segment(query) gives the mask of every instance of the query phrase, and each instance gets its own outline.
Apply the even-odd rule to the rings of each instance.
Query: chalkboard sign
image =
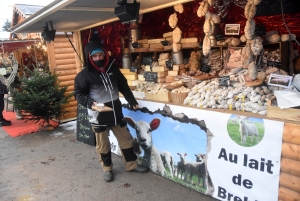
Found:
[[[152,57],[143,57],[143,65],[151,65],[153,61]]]
[[[161,44],[164,46],[169,46],[170,44],[166,39],[165,41],[161,41]]]
[[[208,73],[211,71],[211,66],[206,64],[202,64],[201,67],[201,69],[199,69],[203,72]]]
[[[229,86],[230,84],[230,76],[223,76],[218,78],[219,84],[219,86]]]
[[[255,27],[254,35],[257,36],[262,36],[266,35],[266,33],[265,26],[262,24],[257,24]]]
[[[271,61],[267,61],[267,65],[270,66],[274,67],[281,68],[281,63],[279,62]]]
[[[166,61],[165,62],[166,66],[169,70],[173,70],[173,65],[172,60],[168,60]]]
[[[255,7],[257,7],[256,14],[256,16],[265,16],[276,15],[281,14],[281,1],[282,1],[283,11],[284,14],[289,14],[296,13],[300,11],[300,2],[299,0],[263,0]]]
[[[132,47],[134,48],[138,48],[139,46],[138,42],[134,42],[133,44],[132,42]]]
[[[95,135],[90,124],[88,117],[87,108],[79,104],[78,103],[77,114],[77,121],[76,138],[77,140],[86,144],[88,144],[94,146],[96,145]]]
[[[216,41],[220,41],[225,40],[224,35],[222,34],[216,34],[215,36],[214,34]]]
[[[157,72],[144,72],[144,75],[145,81],[152,82],[157,82]]]
[[[137,66],[131,66],[130,68],[130,72],[137,72]]]

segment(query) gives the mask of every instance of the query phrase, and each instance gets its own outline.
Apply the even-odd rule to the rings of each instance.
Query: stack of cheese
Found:
[[[180,75],[185,72],[185,65],[183,64],[177,64],[179,65],[173,64],[173,69],[168,71],[168,75],[166,77],[166,82],[169,83],[174,82],[177,75]]]
[[[171,45],[173,42],[173,32],[165,32],[167,33],[163,33],[163,36],[164,40],[168,41]]]
[[[139,46],[139,48],[146,48],[144,49],[148,51],[149,49],[148,39],[143,39],[135,41],[138,42]]]
[[[157,82],[160,83],[165,83],[166,81],[166,77],[168,74],[168,68],[166,66],[166,61],[169,61],[170,59],[170,53],[162,53],[159,55],[158,62],[155,64],[159,64],[152,67],[152,72],[157,72],[157,78],[158,76]]]
[[[131,86],[137,86],[138,82],[137,84],[138,76],[136,72],[131,72],[130,69],[120,68],[121,73],[124,75],[127,80],[128,85]]]
[[[198,38],[181,38],[180,42],[181,46],[181,48],[190,48],[199,47],[199,45]]]
[[[159,38],[157,39],[148,39],[149,49],[149,51],[159,51],[164,49],[164,48],[161,42],[161,41],[165,40],[163,38]]]

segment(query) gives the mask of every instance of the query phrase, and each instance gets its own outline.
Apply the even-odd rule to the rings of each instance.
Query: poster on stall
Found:
[[[247,113],[241,115],[229,114],[168,104],[139,100],[139,109],[135,111],[131,110],[125,99],[121,98],[123,106],[123,112],[128,124],[128,128],[135,139],[135,152],[138,156],[138,162],[147,166],[154,172],[173,181],[220,200],[233,201],[278,201],[278,194],[279,178],[283,128],[284,124],[281,122],[259,118],[247,117]],[[110,137],[113,152],[119,154],[118,144],[112,133]]]

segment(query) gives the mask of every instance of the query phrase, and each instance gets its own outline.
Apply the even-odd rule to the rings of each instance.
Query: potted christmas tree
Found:
[[[59,87],[58,74],[52,74],[42,69],[35,68],[32,71],[28,70],[28,77],[24,77],[20,78],[21,85],[19,90],[15,89],[11,89],[11,93],[13,98],[13,104],[16,110],[20,110],[25,113],[28,114],[23,117],[26,121],[32,121],[39,124],[42,129],[46,129],[50,130],[52,126],[50,123],[50,119],[55,119],[67,112],[61,106],[67,103],[67,100],[73,96],[73,93],[65,94],[68,86],[63,87]]]

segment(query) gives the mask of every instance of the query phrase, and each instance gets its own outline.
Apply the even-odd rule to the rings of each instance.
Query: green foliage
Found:
[[[8,31],[8,33],[11,26],[11,23],[7,18],[2,27],[2,31]]]
[[[22,110],[26,113],[30,113],[30,116],[26,117],[26,120],[35,121],[33,122],[38,123],[41,125],[49,124],[50,120],[58,117],[67,112],[63,110],[62,105],[67,103],[67,100],[73,96],[73,92],[65,96],[64,94],[68,86],[64,87],[59,87],[58,74],[51,74],[40,70],[36,68],[32,71],[29,71],[29,78],[24,77],[20,79],[21,83],[21,90],[15,89],[11,89],[11,93],[14,99],[14,107],[18,110]]]

